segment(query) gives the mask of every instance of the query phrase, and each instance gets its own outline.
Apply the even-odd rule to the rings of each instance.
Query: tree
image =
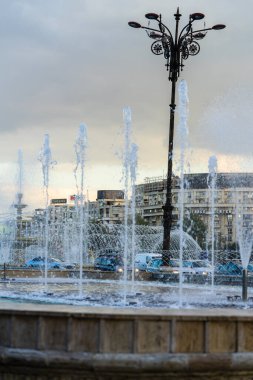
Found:
[[[185,216],[183,226],[183,230],[189,234],[200,246],[203,250],[205,247],[206,235],[207,231],[207,227],[200,217],[197,215],[192,213]]]
[[[136,214],[135,219],[136,225],[148,225],[148,221],[147,223],[144,218],[139,214]]]

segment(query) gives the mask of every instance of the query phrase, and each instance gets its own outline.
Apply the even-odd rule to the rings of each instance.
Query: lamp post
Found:
[[[174,128],[174,117],[176,105],[175,103],[176,85],[180,73],[183,69],[185,60],[190,56],[198,55],[200,47],[197,41],[203,39],[209,30],[217,30],[224,29],[226,25],[220,24],[215,25],[212,27],[193,30],[193,23],[204,18],[204,14],[200,13],[194,13],[189,16],[189,22],[179,32],[179,23],[181,15],[177,7],[177,11],[174,15],[176,23],[174,37],[170,30],[162,21],[162,16],[155,13],[149,13],[144,16],[150,21],[155,21],[158,25],[157,29],[147,26],[143,26],[137,22],[131,21],[128,24],[129,26],[137,29],[141,28],[146,30],[148,37],[155,40],[151,45],[151,51],[156,55],[163,55],[166,61],[165,67],[169,73],[168,79],[172,82],[171,91],[170,116],[169,131],[168,159],[167,162],[168,167],[167,171],[166,194],[166,201],[163,210],[163,264],[168,265],[170,242],[170,235],[172,223],[172,172],[173,150]]]

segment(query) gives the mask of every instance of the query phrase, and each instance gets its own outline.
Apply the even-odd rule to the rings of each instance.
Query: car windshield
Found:
[[[149,262],[149,266],[156,268],[157,268],[162,265],[162,259],[153,259]]]
[[[111,265],[112,264],[112,260],[111,259],[106,257],[103,257],[99,259],[98,262],[99,262],[103,265]]]
[[[205,263],[197,261],[196,262],[192,262],[192,267],[197,268],[199,268],[205,266]]]
[[[183,267],[190,268],[192,267],[192,262],[190,261],[183,261]]]
[[[95,262],[96,264],[105,265],[122,265],[123,263],[121,257],[111,256],[113,257],[100,256],[102,257],[98,257]]]
[[[246,268],[250,271],[253,271],[253,264],[248,264],[248,268]]]

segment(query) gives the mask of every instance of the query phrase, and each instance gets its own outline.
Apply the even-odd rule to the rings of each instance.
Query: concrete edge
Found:
[[[0,349],[0,369],[11,368],[14,372],[16,368],[28,367],[36,370],[48,368],[53,369],[61,368],[61,370],[79,370],[101,372],[99,371],[121,372],[162,372],[169,373],[171,372],[184,373],[188,371],[199,373],[219,371],[226,372],[232,371],[241,372],[249,371],[253,373],[253,353],[240,353],[196,354],[125,354],[119,353],[101,354],[61,352],[57,351],[41,351],[26,349],[6,349]]]

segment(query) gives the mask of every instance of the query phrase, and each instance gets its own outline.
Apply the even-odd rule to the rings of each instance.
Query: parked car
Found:
[[[203,260],[184,260],[182,263],[182,270],[185,281],[202,282],[206,282],[211,272],[211,265],[207,261]],[[158,258],[159,259],[154,259],[149,262],[147,266],[147,272],[153,273],[153,279],[167,279],[173,281],[178,280],[179,276],[180,268],[180,261],[177,259],[170,259],[168,265],[169,266],[163,266],[163,260]]]
[[[161,271],[161,267],[163,263],[163,262],[162,258],[153,258],[155,259],[151,259],[148,263],[147,266],[146,271],[152,273],[160,272]]]
[[[221,264],[217,265],[215,268],[215,282],[216,284],[229,285],[240,285],[242,281],[242,266],[240,262],[228,261],[228,262]],[[249,272],[250,274],[251,265],[249,265]],[[252,281],[252,274],[251,277],[251,283]]]
[[[241,275],[242,271],[242,267],[239,263],[231,262],[233,261],[228,261],[227,263],[216,266],[215,271],[216,274],[225,275]]]
[[[137,253],[135,257],[135,268],[141,270],[146,270],[149,262],[154,259],[161,259],[162,257],[162,255],[157,253]]]
[[[62,266],[66,269],[77,269],[78,265],[77,263],[65,262],[61,262]]]
[[[120,273],[123,272],[124,265],[122,257],[117,255],[99,255],[95,260],[94,265],[94,269],[105,271],[120,272]]]
[[[206,276],[211,273],[212,269],[212,268],[209,262],[204,260],[185,260],[187,261],[183,261],[183,271],[184,273],[188,273]]]
[[[25,267],[33,268],[37,269],[41,269],[45,268],[45,258],[39,256],[27,261],[25,264]],[[60,260],[53,258],[48,258],[47,263],[48,263],[47,268],[50,269],[65,269],[64,265],[63,264]]]

